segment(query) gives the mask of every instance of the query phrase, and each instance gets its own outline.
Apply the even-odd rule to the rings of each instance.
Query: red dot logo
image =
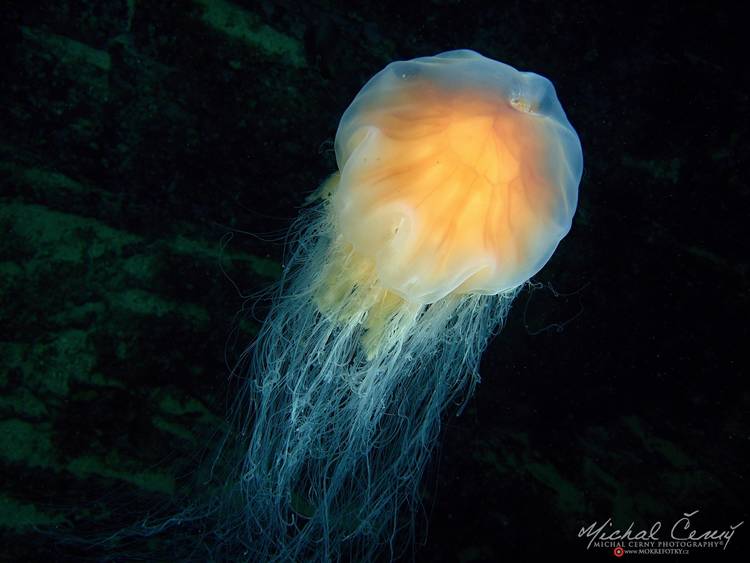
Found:
[[[620,546],[618,546],[614,548],[613,553],[614,556],[619,558],[623,556],[624,554],[624,549]]]

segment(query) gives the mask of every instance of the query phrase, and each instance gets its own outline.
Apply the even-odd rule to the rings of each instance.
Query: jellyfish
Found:
[[[336,171],[320,187],[292,229],[282,277],[275,290],[269,313],[248,352],[249,370],[236,406],[241,457],[233,484],[219,501],[229,514],[219,536],[240,541],[247,561],[370,561],[380,557],[397,559],[414,535],[420,483],[447,412],[459,413],[479,382],[479,362],[489,339],[500,330],[519,289],[542,268],[571,227],[582,170],[582,148],[549,80],[465,49],[389,64],[366,83],[343,114],[335,136]]]

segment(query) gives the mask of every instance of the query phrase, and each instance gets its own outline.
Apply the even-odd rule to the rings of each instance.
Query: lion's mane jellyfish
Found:
[[[499,330],[520,287],[543,267],[571,226],[582,169],[582,148],[550,81],[464,49],[390,64],[366,83],[341,118],[334,142],[338,169],[318,190],[316,204],[304,212],[294,226],[283,276],[256,342],[249,348],[250,369],[235,411],[239,411],[242,461],[220,504],[226,517],[222,535],[243,541],[249,561],[367,561],[383,555],[397,557],[395,538],[402,529],[411,530],[418,505],[418,486],[438,435],[443,412],[460,409],[477,384],[480,357],[490,337]]]

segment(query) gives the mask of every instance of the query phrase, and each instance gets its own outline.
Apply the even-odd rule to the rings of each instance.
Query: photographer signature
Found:
[[[658,534],[662,527],[661,521],[657,521],[648,529],[636,529],[633,521],[626,530],[612,529],[613,524],[612,519],[610,518],[600,525],[596,522],[588,526],[582,527],[577,536],[590,538],[587,549],[591,547],[594,542],[605,541],[622,541],[627,540],[660,541]],[[700,531],[694,528],[691,520],[700,510],[683,513],[683,516],[676,520],[670,528],[670,539],[680,541],[723,541],[723,548],[726,549],[736,529],[742,525],[744,521],[729,526],[725,529],[715,529]]]

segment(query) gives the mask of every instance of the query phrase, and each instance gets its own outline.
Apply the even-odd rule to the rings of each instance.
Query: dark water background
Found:
[[[187,492],[204,444],[222,426],[231,388],[227,366],[258,329],[244,297],[267,286],[279,275],[283,249],[279,236],[255,237],[245,233],[283,233],[308,194],[336,167],[331,146],[339,116],[365,81],[390,61],[465,47],[551,79],[584,148],[585,171],[573,229],[536,280],[540,288],[521,294],[505,329],[484,354],[482,382],[463,417],[450,417],[424,487],[429,535],[415,555],[419,562],[611,559],[612,548],[587,549],[580,527],[612,517],[618,526],[650,527],[658,519],[666,530],[685,512],[700,511],[692,520],[697,531],[724,529],[746,519],[748,507],[748,258],[750,118],[743,20],[717,3],[659,2],[640,9],[627,2],[411,2],[87,1],[5,2],[0,17],[0,502],[0,561],[64,561],[103,557],[99,551],[66,547],[39,528],[76,532],[109,529]],[[690,559],[734,560],[748,550],[749,524],[744,524],[725,550],[693,550]],[[643,560],[684,560],[654,555]]]

